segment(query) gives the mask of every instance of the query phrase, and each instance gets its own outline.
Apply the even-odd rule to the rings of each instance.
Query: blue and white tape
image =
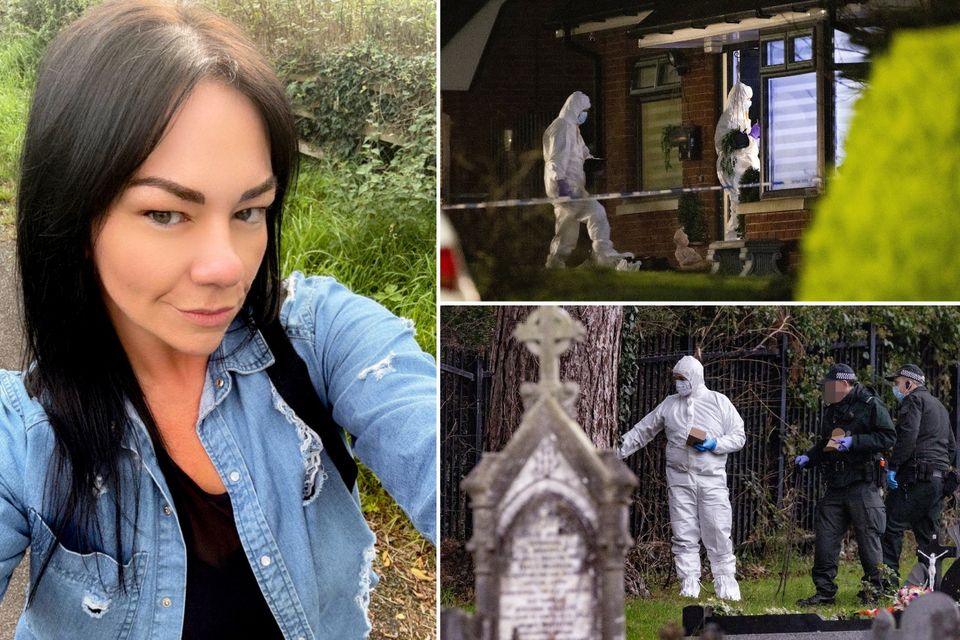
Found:
[[[729,185],[712,185],[700,187],[681,187],[657,190],[602,193],[577,198],[566,196],[553,198],[549,197],[522,199],[512,199],[483,202],[442,205],[442,210],[472,210],[494,208],[519,207],[546,204],[573,203],[586,201],[669,196],[687,193],[695,193],[717,191],[733,188]],[[739,189],[764,186],[789,186],[795,188],[818,188],[822,185],[819,179],[798,181],[778,181],[744,184],[740,185]]]

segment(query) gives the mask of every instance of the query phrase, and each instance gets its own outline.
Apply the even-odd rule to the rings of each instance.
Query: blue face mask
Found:
[[[892,387],[893,394],[898,402],[900,402],[904,399],[905,395],[897,386],[893,386],[895,387]]]
[[[583,111],[578,114],[577,119],[578,124],[581,125],[587,120],[587,111]]]

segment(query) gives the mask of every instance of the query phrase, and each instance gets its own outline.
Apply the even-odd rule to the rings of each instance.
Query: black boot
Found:
[[[835,604],[835,598],[817,593],[807,598],[798,600],[796,605],[805,607],[823,605]]]

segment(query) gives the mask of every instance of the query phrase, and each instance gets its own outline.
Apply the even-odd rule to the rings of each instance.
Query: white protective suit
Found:
[[[580,198],[589,195],[585,187],[584,160],[593,157],[581,136],[577,116],[590,107],[590,100],[584,93],[576,91],[567,98],[558,116],[543,133],[544,179],[545,189],[548,197],[559,197],[557,180],[566,180],[571,192],[571,197]],[[549,268],[565,266],[565,260],[575,248],[579,234],[580,223],[585,223],[591,240],[594,260],[598,265],[614,267],[623,259],[634,257],[629,253],[617,253],[610,240],[610,228],[604,207],[596,199],[586,201],[554,204],[555,219],[555,232],[546,264]]]
[[[684,376],[692,385],[693,391],[688,395],[671,394],[621,438],[620,457],[624,458],[648,444],[661,430],[666,430],[666,475],[676,568],[683,585],[682,595],[698,596],[701,570],[699,544],[702,539],[707,551],[718,597],[739,601],[739,588],[735,579],[736,562],[731,537],[732,512],[726,480],[726,454],[740,450],[745,443],[744,421],[726,395],[707,389],[704,383],[702,364],[692,356],[683,356],[672,370]],[[687,444],[688,433],[696,425],[717,441],[713,451],[702,452]]]
[[[734,159],[733,174],[725,174],[721,167],[722,140],[730,131],[737,130],[750,134],[751,124],[749,117],[749,110],[752,104],[752,88],[738,81],[731,89],[727,98],[727,105],[718,121],[715,134],[715,146],[718,158],[717,163],[717,173],[721,183],[728,187],[727,192],[730,197],[730,214],[725,230],[724,240],[735,240],[739,238],[738,230],[739,183],[743,175],[749,168],[760,169],[758,140],[748,135],[749,146],[733,152]]]

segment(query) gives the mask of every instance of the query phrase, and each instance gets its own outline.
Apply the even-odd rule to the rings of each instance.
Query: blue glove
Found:
[[[569,185],[566,179],[557,179],[558,195],[560,197],[568,197],[572,195]]]
[[[694,448],[701,452],[712,451],[714,450],[717,444],[716,439],[709,436],[704,442],[700,444],[694,445]]]
[[[852,436],[846,436],[835,440],[838,444],[838,450],[841,452],[845,452],[850,450],[852,446]]]
[[[803,468],[808,464],[810,460],[807,455],[800,455],[795,458],[795,463],[797,467]]]
[[[887,473],[887,485],[889,489],[894,490],[898,488],[899,484],[896,479],[896,471],[888,470]]]

